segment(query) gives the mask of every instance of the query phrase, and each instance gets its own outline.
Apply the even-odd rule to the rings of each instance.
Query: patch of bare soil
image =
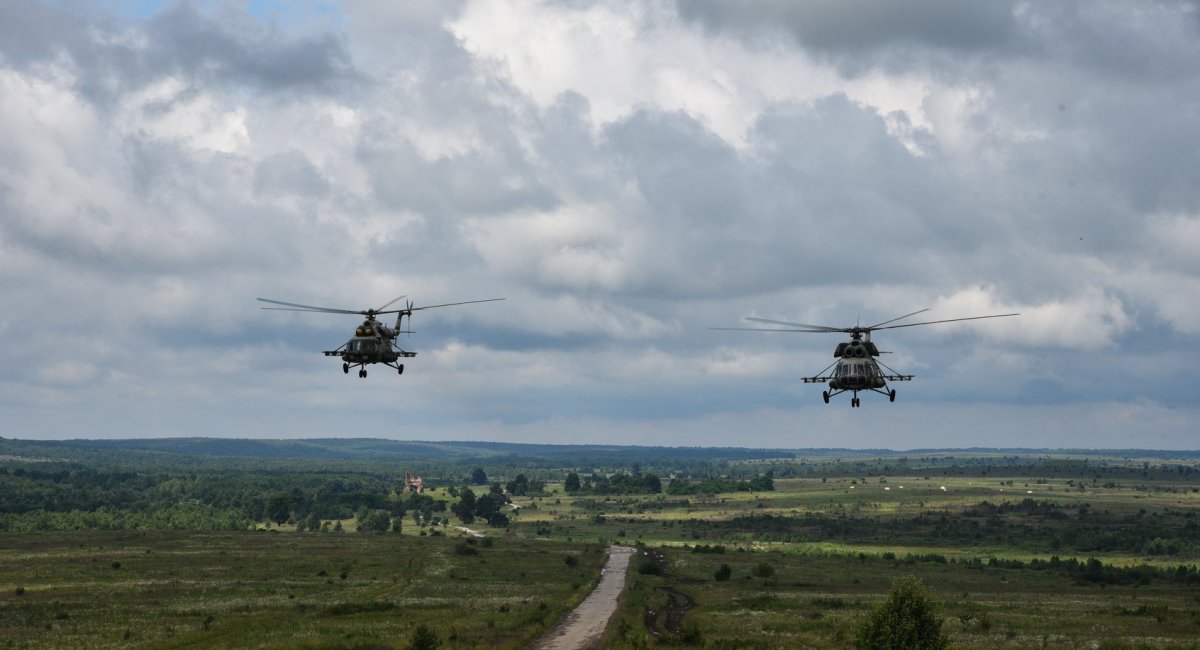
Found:
[[[672,587],[666,586],[661,586],[657,588],[667,593],[667,604],[661,610],[647,610],[644,617],[644,625],[651,634],[658,636],[665,632],[672,634],[679,634],[683,628],[683,618],[689,610],[695,607],[695,602],[692,597]],[[662,625],[660,630],[659,626],[660,621]]]

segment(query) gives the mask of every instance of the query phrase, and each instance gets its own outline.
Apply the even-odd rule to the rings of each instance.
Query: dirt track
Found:
[[[600,582],[581,604],[550,631],[531,645],[532,650],[580,650],[598,647],[599,640],[617,607],[617,600],[624,587],[627,568],[636,549],[630,547],[610,546],[608,560],[603,570]]]

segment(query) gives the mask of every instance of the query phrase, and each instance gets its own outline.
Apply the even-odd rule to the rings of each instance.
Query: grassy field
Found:
[[[953,466],[920,469],[901,459],[805,465],[805,476],[774,479],[774,490],[693,495],[566,495],[562,483],[550,483],[544,496],[516,497],[508,530],[475,523],[490,539],[467,539],[451,527],[423,528],[406,518],[402,534],[296,532],[292,524],[254,532],[200,533],[90,531],[0,533],[0,648],[215,647],[405,648],[417,624],[431,625],[447,648],[522,648],[583,598],[597,579],[608,542],[642,547],[605,647],[850,648],[859,623],[901,574],[917,575],[936,599],[954,648],[1200,648],[1200,472],[1152,467],[1148,461],[1078,460],[1042,468],[999,455],[939,459]],[[722,564],[730,567],[728,580],[715,578]],[[448,501],[443,487],[430,495]]]
[[[886,559],[876,556],[804,555],[782,552],[727,552],[723,554],[700,554],[671,548],[664,551],[666,576],[631,574],[619,620],[610,630],[606,648],[637,648],[660,644],[687,647],[732,648],[852,648],[855,630],[864,616],[885,597],[893,580],[904,573],[918,576],[941,605],[939,611],[953,648],[1200,648],[1200,589],[1159,582],[1141,585],[1099,585],[1086,583],[1061,572]],[[686,595],[695,605],[684,615],[682,629],[673,634],[660,623],[650,632],[645,624],[647,611],[664,612],[670,592]],[[713,577],[722,563],[732,568],[730,579],[719,582]]]
[[[517,534],[554,539],[602,539],[642,545],[660,554],[664,576],[632,573],[618,621],[610,630],[606,645],[622,649],[661,645],[722,648],[852,648],[855,628],[872,607],[883,600],[894,578],[907,573],[921,578],[941,605],[953,648],[1200,648],[1200,580],[1174,580],[1172,571],[1189,566],[1194,576],[1200,548],[1200,489],[1175,477],[1126,481],[1005,475],[962,477],[872,476],[775,480],[776,491],[725,493],[708,496],[567,496],[562,493],[524,502]],[[682,626],[673,634],[665,624],[668,612],[683,605]],[[1092,557],[1110,573],[1086,575],[1079,570]],[[713,577],[722,563],[731,566],[732,578],[720,582]],[[692,553],[696,545],[725,547],[723,553]],[[1172,543],[1137,541],[1148,535],[1166,536]]]
[[[600,546],[510,539],[468,540],[452,536],[334,533],[194,533],[74,531],[66,533],[0,533],[0,648],[243,647],[377,648],[406,646],[416,624],[432,626],[447,648],[521,648],[580,601],[589,591],[606,556]]]

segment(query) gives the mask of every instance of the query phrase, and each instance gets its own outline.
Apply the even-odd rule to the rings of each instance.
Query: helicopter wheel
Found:
[[[344,362],[343,366],[343,370],[344,374],[348,374],[349,370],[349,364]]]
[[[896,392],[894,389],[889,392],[889,400],[890,402],[894,402],[896,397]]]
[[[830,396],[827,390],[822,392],[824,403],[828,404],[830,400]]]
[[[359,371],[359,377],[362,378],[366,378],[367,376],[367,372],[365,368]]]
[[[398,374],[403,374],[404,370],[404,364],[399,364],[398,367]]]
[[[860,406],[860,399],[856,397],[852,399],[852,408],[856,408]]]

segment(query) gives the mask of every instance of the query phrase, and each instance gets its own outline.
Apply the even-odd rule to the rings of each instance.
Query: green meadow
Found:
[[[522,648],[588,594],[606,557],[601,546],[503,539],[356,533],[70,531],[47,533],[0,533],[0,648],[274,647],[349,648],[406,647],[417,624],[430,626],[448,648]]]

